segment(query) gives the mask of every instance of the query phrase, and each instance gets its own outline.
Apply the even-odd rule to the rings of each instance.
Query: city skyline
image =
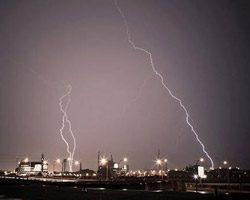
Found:
[[[201,157],[205,158],[204,164],[209,167],[209,162],[186,123],[184,112],[163,88],[159,80],[152,71],[149,59],[146,55],[133,49],[128,42],[123,20],[112,0],[102,1],[36,1],[20,1],[0,2],[0,10],[2,14],[0,29],[2,47],[0,51],[0,91],[1,95],[0,106],[0,168],[11,168],[18,157],[38,157],[42,152],[51,159],[68,158],[65,144],[60,137],[60,131],[62,120],[62,113],[59,106],[60,98],[66,93],[69,83],[72,87],[67,111],[76,140],[75,159],[80,159],[86,168],[95,169],[97,152],[104,152],[108,157],[111,153],[118,160],[125,156],[129,158],[130,164],[135,169],[143,168],[148,169],[152,168],[157,150],[161,148],[161,155],[168,159],[169,168],[180,168],[194,163]],[[250,168],[250,161],[247,154],[249,134],[248,114],[250,110],[249,75],[250,52],[249,27],[250,17],[249,12],[250,4],[246,1],[218,1],[201,2],[193,0],[188,2],[172,1],[117,1],[126,16],[133,40],[137,45],[150,51],[154,57],[155,66],[162,75],[169,88],[181,99],[189,112],[191,121],[201,140],[214,161],[216,168],[226,159],[233,167]],[[66,139],[70,140],[65,131]]]

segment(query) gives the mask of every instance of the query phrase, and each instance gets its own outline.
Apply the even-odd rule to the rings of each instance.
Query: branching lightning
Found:
[[[72,90],[72,86],[70,85],[68,85],[67,88],[68,89],[67,93],[63,95],[60,99],[59,104],[60,109],[63,114],[62,119],[62,125],[60,129],[60,134],[62,139],[66,145],[67,147],[67,151],[69,155],[68,159],[69,163],[69,170],[72,171],[72,168],[74,159],[74,155],[76,147],[76,142],[74,134],[73,134],[71,121],[69,119],[67,114],[67,110],[70,102],[71,101],[70,96]],[[63,134],[63,132],[65,128],[66,124],[68,124],[68,130],[71,136],[72,136],[73,142],[73,148],[71,152],[69,145],[69,144],[65,138]],[[65,106],[63,108],[63,102],[66,97],[67,99]]]
[[[126,28],[127,39],[129,43],[133,48],[134,49],[142,52],[148,56],[150,61],[151,67],[156,76],[158,76],[164,89],[166,89],[171,97],[178,102],[181,107],[185,113],[186,117],[186,122],[187,124],[190,128],[196,139],[201,146],[204,153],[210,161],[211,165],[211,168],[214,168],[214,164],[213,160],[209,154],[206,150],[204,145],[201,140],[200,140],[198,135],[190,121],[190,117],[188,112],[186,108],[180,99],[173,94],[173,93],[167,86],[162,75],[156,70],[153,59],[152,53],[148,50],[145,49],[141,47],[136,46],[131,37],[131,35],[127,20],[125,15],[119,6],[117,2],[117,0],[114,0],[114,3],[123,20],[124,24]]]

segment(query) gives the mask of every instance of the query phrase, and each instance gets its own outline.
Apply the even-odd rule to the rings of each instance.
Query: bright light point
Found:
[[[28,157],[27,159],[26,157],[23,161],[26,163],[29,161]]]
[[[229,169],[230,170],[233,168],[230,166]]]
[[[118,169],[119,167],[118,163],[115,163],[114,166],[115,169]]]
[[[69,161],[71,161],[71,158],[69,157],[66,159]]]
[[[126,157],[122,160],[125,162],[129,161],[128,160]]]
[[[229,163],[227,161],[223,161],[223,164],[226,165]]]
[[[168,160],[166,159],[164,159],[165,164]]]
[[[203,175],[202,178],[205,179],[207,178],[207,175]]]
[[[61,162],[60,159],[57,159],[56,162],[59,163]]]
[[[163,162],[159,159],[157,159],[156,162],[157,165],[161,165],[162,163]]]
[[[198,179],[198,175],[196,174],[192,177],[194,177],[194,179]]]
[[[204,162],[204,158],[200,158],[200,162]]]
[[[106,158],[102,158],[100,161],[101,165],[106,165],[108,161],[107,160]]]
[[[79,165],[79,161],[75,161],[74,165],[75,163],[75,165]]]

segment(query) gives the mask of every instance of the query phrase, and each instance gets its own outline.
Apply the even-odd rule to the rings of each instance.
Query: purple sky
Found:
[[[62,116],[59,107],[59,98],[68,91],[65,85],[72,84],[71,102],[68,109],[68,113],[77,142],[75,158],[82,161],[84,167],[96,169],[97,150],[108,156],[113,153],[114,159],[118,161],[124,156],[128,157],[131,168],[153,168],[157,150],[161,149],[161,155],[169,159],[169,167],[174,168],[194,164],[198,158],[204,155],[194,136],[185,122],[185,113],[163,88],[158,77],[152,71],[148,57],[140,51],[136,51],[129,45],[123,21],[112,0],[75,0],[71,1],[61,0],[22,1],[14,0],[5,1],[0,0],[0,158],[0,168],[14,168],[16,160],[27,156],[38,161],[42,151],[50,162],[57,158],[67,158],[66,147],[59,134]],[[205,1],[193,0],[189,1],[139,0],[118,0],[119,5],[127,18],[132,38],[136,45],[149,50],[153,55],[156,68],[163,76],[168,86],[176,96],[182,99],[190,114],[192,123],[217,166],[221,165],[223,160],[228,160],[231,166],[250,167],[250,161],[248,153],[250,136],[249,114],[250,108],[249,78],[250,50],[250,5],[248,1]],[[210,164],[206,158],[206,166]]]

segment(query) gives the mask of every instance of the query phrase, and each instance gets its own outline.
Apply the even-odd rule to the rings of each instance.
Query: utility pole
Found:
[[[100,164],[100,151],[98,151],[97,159],[97,163],[98,169],[96,170],[99,170]]]

